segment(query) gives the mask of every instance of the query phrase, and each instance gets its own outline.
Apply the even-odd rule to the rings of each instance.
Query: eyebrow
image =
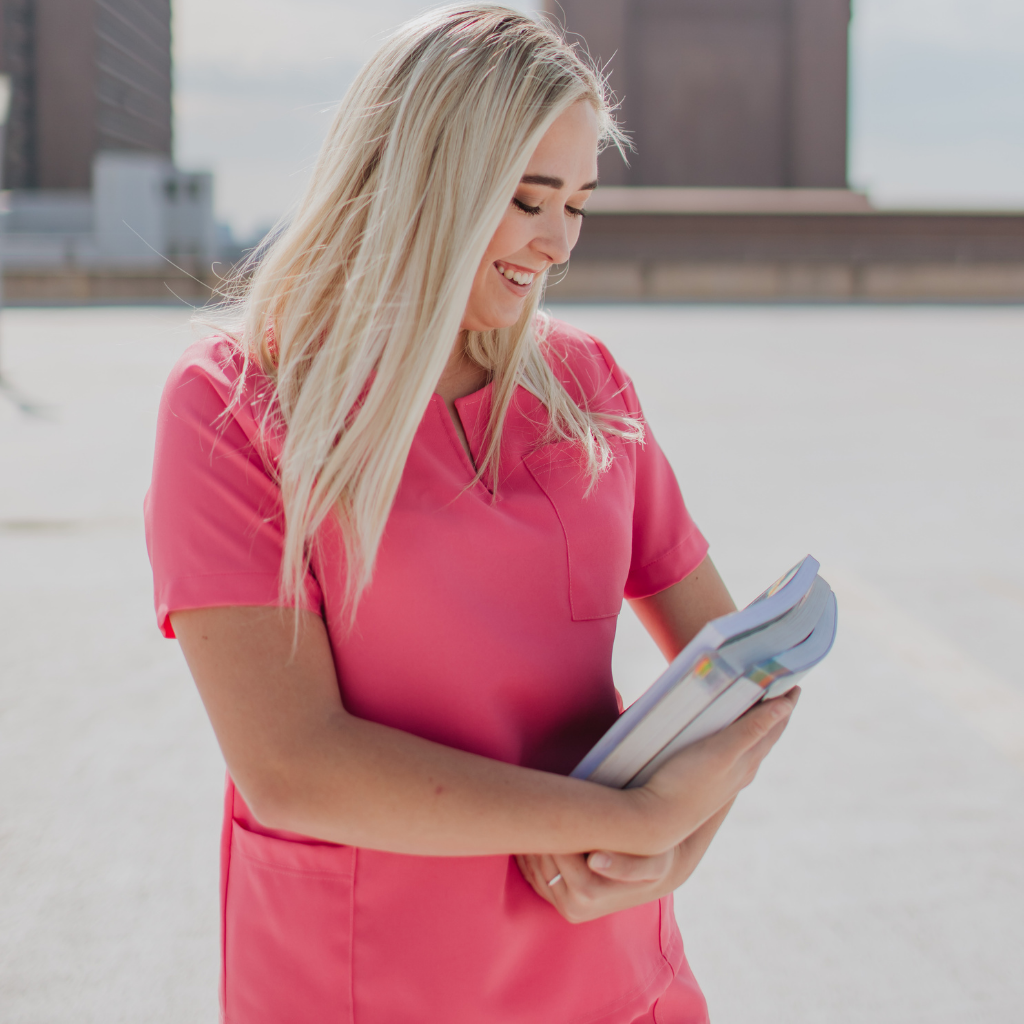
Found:
[[[521,184],[532,184],[546,186],[555,189],[562,189],[565,184],[564,180],[558,177],[534,174],[532,175],[524,175],[521,179]],[[580,187],[577,191],[592,191],[597,187],[598,183],[596,179]]]

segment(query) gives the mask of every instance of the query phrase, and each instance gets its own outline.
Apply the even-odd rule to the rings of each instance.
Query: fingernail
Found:
[[[596,869],[606,869],[612,866],[612,857],[606,853],[592,853],[589,859],[589,867]]]

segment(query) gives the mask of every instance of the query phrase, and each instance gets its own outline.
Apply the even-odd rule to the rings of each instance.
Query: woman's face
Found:
[[[531,158],[510,205],[489,244],[475,276],[461,329],[480,331],[508,327],[517,321],[536,277],[553,264],[565,263],[579,236],[583,206],[597,183],[598,117],[591,103],[582,99],[561,115],[545,133]]]

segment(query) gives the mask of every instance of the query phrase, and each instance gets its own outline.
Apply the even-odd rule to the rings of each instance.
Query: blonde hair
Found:
[[[545,24],[505,7],[491,4],[460,4],[437,9],[404,25],[376,52],[359,74],[339,108],[297,211],[285,228],[258,254],[235,310],[246,369],[254,360],[274,382],[273,412],[287,429],[278,468],[286,527],[281,582],[288,603],[296,602],[318,528],[332,512],[340,519],[346,554],[346,601],[351,615],[367,582],[415,434],[457,340],[475,272],[538,142],[555,119],[575,102],[587,99],[599,114],[602,143],[621,144],[602,76]],[[504,418],[518,385],[535,394],[548,410],[553,434],[577,442],[592,483],[611,459],[607,433],[641,437],[639,422],[588,411],[574,401],[543,357],[544,321],[537,313],[544,282],[539,274],[518,322],[510,328],[468,334],[466,352],[494,382],[488,444],[478,472],[490,471],[495,481]]]

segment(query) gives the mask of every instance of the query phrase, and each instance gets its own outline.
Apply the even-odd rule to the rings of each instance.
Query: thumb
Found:
[[[603,851],[596,851],[588,855],[587,864],[592,872],[610,880],[626,882],[643,882],[660,881],[668,872],[671,866],[674,850],[670,850],[657,855],[646,857]]]

